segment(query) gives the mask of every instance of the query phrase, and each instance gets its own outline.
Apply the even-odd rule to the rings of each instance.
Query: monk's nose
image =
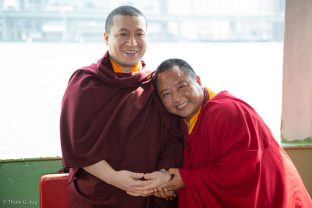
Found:
[[[137,45],[137,41],[135,37],[133,36],[135,35],[131,35],[128,40],[127,43],[128,46],[136,46]]]
[[[179,93],[173,93],[172,98],[174,103],[179,103],[181,99],[181,94]]]

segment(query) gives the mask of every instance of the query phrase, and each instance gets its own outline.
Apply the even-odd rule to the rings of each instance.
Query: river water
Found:
[[[59,44],[51,43],[0,43],[0,68],[1,72],[0,81],[1,104],[0,113],[0,159],[47,157],[61,156],[59,137],[59,117],[62,97],[69,78],[72,72],[79,67],[88,65],[97,60],[105,53],[106,49],[105,43],[80,44],[63,43]],[[209,43],[197,42],[195,43],[150,43],[145,58],[148,65],[155,67],[164,59],[175,57],[184,59],[189,62],[201,77],[203,84],[216,91],[225,90],[243,99],[254,107],[271,129],[278,140],[280,136],[281,103],[282,95],[282,74],[283,42],[220,43]]]

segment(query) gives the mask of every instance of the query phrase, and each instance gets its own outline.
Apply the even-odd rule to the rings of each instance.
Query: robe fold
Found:
[[[110,185],[89,174],[81,168],[105,160],[116,170],[126,170],[137,172],[149,173],[162,168],[181,167],[183,159],[183,143],[182,134],[179,127],[180,123],[178,118],[168,113],[163,107],[157,95],[151,82],[152,72],[145,68],[146,63],[142,62],[144,69],[133,74],[121,73],[115,73],[110,62],[108,52],[96,63],[78,70],[72,74],[63,98],[60,122],[62,155],[64,166],[70,168],[70,180],[69,184],[71,207],[93,208],[114,207],[132,207],[136,208],[171,207],[174,202],[152,197],[135,197],[127,195],[124,191]]]
[[[184,129],[185,135],[184,166],[179,171],[185,186],[185,188],[179,191],[179,207],[182,208],[225,208],[229,207],[234,208],[298,208],[311,208],[312,204],[311,199],[293,163],[278,143],[274,139],[269,129],[253,108],[243,101],[231,95],[224,90],[210,100],[205,99],[197,121],[191,133],[188,133],[185,123],[182,124]]]

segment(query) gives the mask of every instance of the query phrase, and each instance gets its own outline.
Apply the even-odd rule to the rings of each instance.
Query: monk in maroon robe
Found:
[[[129,207],[134,208],[175,207],[176,203],[152,196],[146,197],[135,197],[129,195],[125,192],[142,184],[143,174],[166,168],[175,167],[181,167],[183,158],[183,142],[178,119],[165,110],[155,91],[151,81],[152,73],[141,60],[146,48],[145,34],[146,24],[144,16],[135,8],[126,6],[118,8],[112,12],[107,21],[107,31],[104,36],[109,49],[102,59],[96,63],[78,70],[72,74],[63,98],[60,126],[61,130],[61,143],[64,166],[70,168],[70,174],[69,187],[71,208],[122,208]]]
[[[158,93],[164,105],[169,112],[184,118],[182,124],[185,134],[184,164],[182,168],[176,169],[169,169],[168,174],[172,174],[173,179],[157,190],[166,197],[164,190],[174,191],[178,189],[179,202],[178,207],[183,208],[202,208],[206,207],[219,208],[229,207],[246,208],[254,207],[259,208],[312,208],[311,199],[292,161],[273,137],[270,130],[252,107],[245,102],[223,91],[215,96],[202,86],[199,78],[189,64],[179,59],[170,59],[163,62],[155,72],[154,79]],[[152,178],[146,174],[145,178]]]

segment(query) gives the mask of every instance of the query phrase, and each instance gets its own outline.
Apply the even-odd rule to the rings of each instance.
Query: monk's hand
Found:
[[[130,195],[135,196],[146,196],[153,195],[155,191],[156,192],[157,192],[157,188],[162,185],[171,180],[171,175],[170,175],[165,172],[155,171],[155,172],[144,174],[144,180],[143,183],[145,184],[140,187],[136,187],[130,191],[126,192]]]
[[[159,188],[157,191],[154,191],[153,195],[157,197],[162,198],[168,200],[172,200],[177,196],[177,192],[173,191],[164,191],[164,190]]]
[[[176,191],[183,188],[184,187],[184,183],[182,179],[178,169],[176,168],[172,168],[167,171],[167,174],[170,174],[172,178],[173,179],[164,184],[159,187],[158,188],[159,193],[161,191],[167,192]]]
[[[141,187],[147,184],[142,180],[145,174],[141,173],[137,173],[129,171],[123,170],[119,170],[121,171],[115,171],[115,173],[111,175],[109,182],[109,184],[110,184],[119,188],[127,192],[127,191],[131,191],[135,189],[137,187]]]

